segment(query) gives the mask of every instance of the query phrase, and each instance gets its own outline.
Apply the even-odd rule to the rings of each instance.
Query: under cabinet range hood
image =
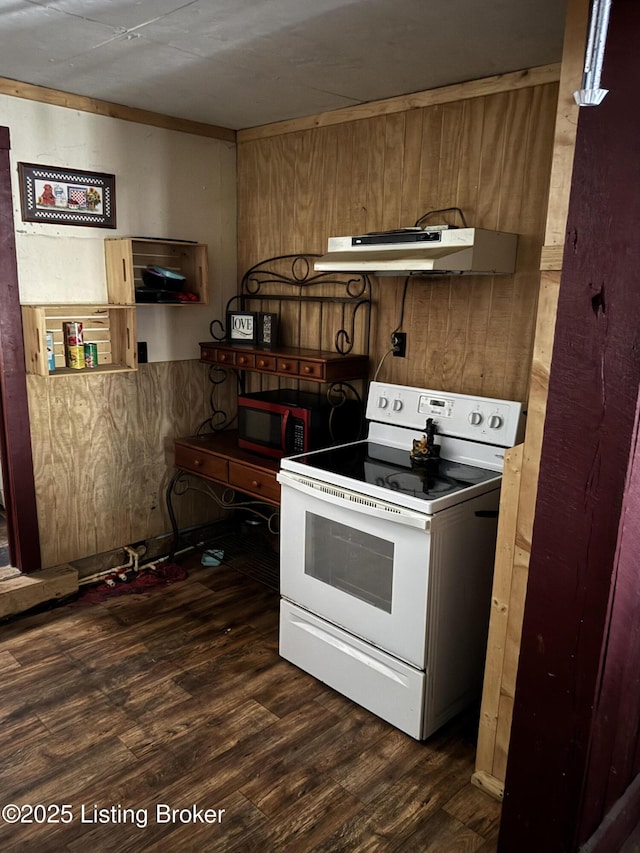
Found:
[[[415,227],[348,237],[330,237],[328,241],[328,253],[314,262],[314,269],[318,271],[341,272],[363,272],[378,276],[476,274],[507,274],[514,273],[518,238],[516,234],[466,227],[435,226],[426,228]]]

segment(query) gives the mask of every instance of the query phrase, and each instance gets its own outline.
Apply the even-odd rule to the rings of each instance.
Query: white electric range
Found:
[[[521,403],[373,382],[370,387],[367,405],[367,439],[283,459],[278,477],[281,487],[281,570],[280,655],[418,740],[427,737],[480,694],[485,657],[501,479],[505,449],[522,438]],[[424,443],[428,436],[428,461],[410,459],[414,442]]]

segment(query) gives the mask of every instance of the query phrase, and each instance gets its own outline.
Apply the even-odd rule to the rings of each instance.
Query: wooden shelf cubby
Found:
[[[137,369],[136,315],[134,306],[109,304],[75,304],[71,305],[22,305],[22,313],[26,368],[27,373],[53,377],[91,373],[132,371]],[[65,366],[63,327],[65,321],[82,322],[85,343],[97,343],[98,363],[94,368],[71,369]],[[56,369],[49,372],[47,356],[46,339],[47,331],[53,334]]]
[[[208,251],[206,244],[186,241],[128,237],[126,238],[109,238],[104,241],[106,270],[109,299],[113,303],[150,306],[167,305],[176,307],[207,305],[209,301]],[[150,265],[160,265],[186,276],[185,289],[197,295],[199,300],[171,303],[135,302],[135,288],[143,286],[141,274],[143,269]]]
[[[28,373],[54,377],[86,373],[117,372],[137,370],[136,310],[143,304],[154,306],[205,305],[210,301],[207,245],[188,241],[125,237],[105,239],[104,245],[107,291],[107,302],[102,304],[23,304],[22,313],[26,368]],[[141,284],[141,269],[152,264],[167,267],[186,276],[185,288],[198,296],[198,301],[174,303],[137,303],[135,299],[136,286]],[[98,364],[92,368],[72,369],[65,366],[63,327],[65,321],[83,322],[85,343],[96,343],[98,348]],[[56,369],[49,371],[46,344],[47,331],[53,334]]]

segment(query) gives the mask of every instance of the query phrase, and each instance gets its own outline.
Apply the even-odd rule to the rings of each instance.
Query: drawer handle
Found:
[[[312,372],[312,368],[310,366],[306,365],[303,368],[303,372],[306,374],[308,374]]]
[[[194,467],[200,467],[202,463],[201,460],[198,459],[194,459],[193,462]]]
[[[261,367],[265,367],[266,365],[266,361],[265,363],[264,359],[259,359],[258,362],[258,366]]]
[[[260,482],[256,480],[252,480],[251,483],[251,485],[252,487],[257,489],[261,487],[261,486]]]
[[[223,362],[227,361],[228,359],[228,355],[224,353],[221,353],[219,356],[220,361]]]
[[[283,370],[287,370],[291,367],[290,366],[288,363],[284,362],[282,364],[282,368]]]

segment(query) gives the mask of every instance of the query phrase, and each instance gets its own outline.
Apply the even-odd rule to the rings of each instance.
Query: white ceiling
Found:
[[[185,0],[0,0],[0,76],[187,119],[239,129],[560,61],[565,10],[565,0]]]

